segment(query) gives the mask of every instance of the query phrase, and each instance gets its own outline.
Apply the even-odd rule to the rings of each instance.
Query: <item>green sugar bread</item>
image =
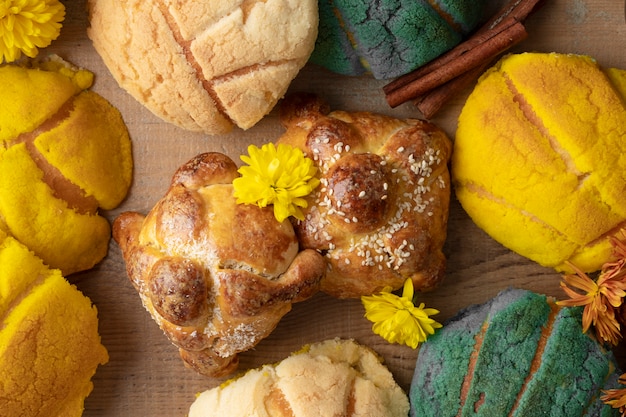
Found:
[[[582,331],[581,320],[582,308],[562,308],[556,305],[553,299],[525,290],[509,288],[484,304],[472,306],[458,313],[421,347],[410,389],[411,417],[447,416],[531,417],[540,416],[565,417],[588,416],[618,416],[618,411],[600,401],[601,389],[617,388],[619,372],[613,354]]]
[[[483,12],[485,0],[439,0],[429,1],[385,0],[378,2],[366,0],[319,0],[319,32],[315,47],[309,61],[339,74],[355,76],[369,73],[377,79],[388,79],[405,74],[428,62],[457,45],[480,22]]]

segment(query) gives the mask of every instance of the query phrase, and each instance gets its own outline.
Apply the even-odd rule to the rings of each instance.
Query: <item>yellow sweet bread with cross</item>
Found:
[[[468,98],[459,117],[451,166],[453,182],[460,203],[476,224],[497,241],[516,252],[541,264],[559,270],[569,270],[567,261],[588,272],[598,270],[611,256],[611,246],[607,238],[620,230],[626,223],[626,201],[623,197],[626,190],[626,71],[618,69],[604,69],[593,59],[587,56],[552,53],[524,53],[508,55],[483,75]]]
[[[91,268],[106,255],[110,236],[110,224],[97,211],[115,208],[125,197],[132,180],[132,158],[130,138],[120,113],[105,99],[89,89],[93,81],[93,74],[88,71],[77,69],[58,59],[52,59],[32,67],[9,65],[0,67],[0,173],[0,222],[9,233],[37,254],[49,266],[60,269],[66,275]]]
[[[85,399],[94,388],[91,380],[98,366],[108,361],[108,352],[99,339],[97,310],[91,301],[65,279],[59,270],[50,269],[26,247],[0,229],[0,319],[0,408],[5,416],[58,416],[77,417],[82,415]]]

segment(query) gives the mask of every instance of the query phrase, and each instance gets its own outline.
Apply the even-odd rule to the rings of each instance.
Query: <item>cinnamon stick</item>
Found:
[[[514,17],[509,17],[501,24],[480,34],[468,41],[456,52],[452,54],[452,58],[447,58],[433,64],[428,73],[417,77],[413,80],[394,89],[388,88],[386,92],[386,100],[392,108],[426,93],[433,89],[438,87],[455,78],[469,70],[477,67],[486,61],[490,61],[505,50],[518,43],[528,36],[524,26]]]
[[[415,99],[418,107],[427,118],[431,117],[451,97],[478,77],[483,70],[490,64],[498,53],[493,56],[486,56],[483,62],[475,62],[470,60],[469,66],[463,72],[462,65],[467,64],[467,59],[464,55],[486,42],[493,42],[492,38],[499,35],[503,30],[508,29],[517,22],[521,23],[531,14],[544,4],[546,0],[512,0],[495,14],[467,40],[438,58],[408,74],[406,74],[383,87],[387,100],[391,96],[392,103],[398,105],[405,101]],[[424,93],[413,96],[407,92],[412,84],[419,83],[421,78],[428,76],[432,78],[431,83],[438,75],[428,75],[433,72],[442,71],[442,67],[456,65],[452,73],[461,72],[458,76],[446,81],[434,83],[432,89]],[[504,51],[527,36],[517,25],[515,29],[520,39],[516,39],[509,44],[503,37],[499,39],[503,48],[500,53]],[[484,59],[478,54],[472,58],[478,60]],[[462,58],[464,62],[453,64],[458,60]]]
[[[434,89],[428,93],[416,99],[414,103],[425,119],[431,119],[441,108],[447,102],[460,91],[467,87],[480,76],[491,63],[491,60],[486,62],[471,70]]]

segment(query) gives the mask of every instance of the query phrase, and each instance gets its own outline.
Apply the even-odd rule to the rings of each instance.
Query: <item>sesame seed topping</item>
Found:
[[[328,179],[323,177],[330,167],[340,159],[342,153],[350,151],[350,146],[341,141],[333,145],[334,154],[330,155],[325,150],[313,149],[313,154],[320,154],[317,164],[321,173],[320,186],[313,196],[315,200],[306,216],[306,228],[322,247],[321,252],[330,259],[341,260],[347,265],[358,262],[353,258],[344,258],[349,253],[357,257],[362,265],[380,270],[387,269],[396,271],[403,267],[416,249],[416,245],[405,240],[398,242],[399,233],[408,228],[410,219],[417,213],[423,213],[429,216],[435,216],[431,204],[436,199],[429,195],[432,187],[446,188],[445,178],[440,175],[431,179],[437,164],[441,164],[440,151],[429,148],[422,154],[411,153],[401,159],[396,156],[383,156],[380,162],[380,166],[390,166],[383,171],[391,177],[382,186],[384,191],[388,191],[394,180],[398,183],[402,183],[399,193],[393,193],[395,210],[383,225],[375,233],[354,235],[349,240],[337,247],[338,243],[330,234],[332,221],[342,217],[344,224],[358,223],[359,219],[355,216],[348,217],[341,209],[343,201],[331,199],[334,190],[329,187]],[[359,199],[367,196],[367,189],[358,192]],[[399,154],[408,150],[401,146],[396,149]],[[381,195],[382,200],[388,199],[391,194]],[[375,176],[381,169],[369,171]],[[329,138],[320,138],[325,143],[330,143]],[[329,216],[338,216],[334,220]]]

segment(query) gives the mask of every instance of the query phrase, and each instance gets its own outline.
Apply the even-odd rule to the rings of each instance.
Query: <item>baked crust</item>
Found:
[[[398,290],[407,278],[412,278],[416,290],[431,290],[442,280],[445,270],[445,257],[442,250],[446,237],[450,192],[448,164],[452,143],[443,131],[429,122],[418,120],[401,120],[382,115],[365,112],[330,111],[326,103],[314,95],[300,94],[286,98],[281,107],[280,118],[286,130],[278,142],[298,147],[314,160],[319,170],[321,186],[308,197],[308,207],[304,210],[305,220],[293,222],[302,247],[314,249],[325,255],[329,268],[321,285],[323,291],[336,297],[345,298],[371,294],[387,286]]]
[[[89,0],[88,4],[90,25],[88,34],[96,50],[120,86],[160,118],[190,131],[200,131],[210,134],[228,133],[234,125],[247,130],[271,111],[310,56],[317,36],[318,17],[317,0],[278,0],[256,1],[239,0],[219,1],[149,0]]]
[[[166,194],[146,216],[133,212],[122,213],[113,223],[113,235],[122,250],[130,280],[138,291],[144,305],[171,341],[180,348],[180,354],[186,364],[204,375],[216,377],[230,374],[237,366],[237,353],[250,349],[271,333],[280,320],[291,308],[291,304],[308,298],[318,291],[319,282],[325,271],[325,263],[321,255],[313,250],[300,251],[294,230],[289,222],[277,222],[271,208],[237,204],[233,195],[232,180],[238,176],[236,164],[224,154],[206,153],[196,157],[177,170]]]
[[[371,349],[350,339],[330,339],[309,345],[277,363],[250,370],[235,379],[200,394],[191,406],[189,412],[189,417],[240,416],[308,417],[329,416],[362,417],[368,416],[387,417],[407,417],[409,410],[408,398],[384,364],[381,357]]]

